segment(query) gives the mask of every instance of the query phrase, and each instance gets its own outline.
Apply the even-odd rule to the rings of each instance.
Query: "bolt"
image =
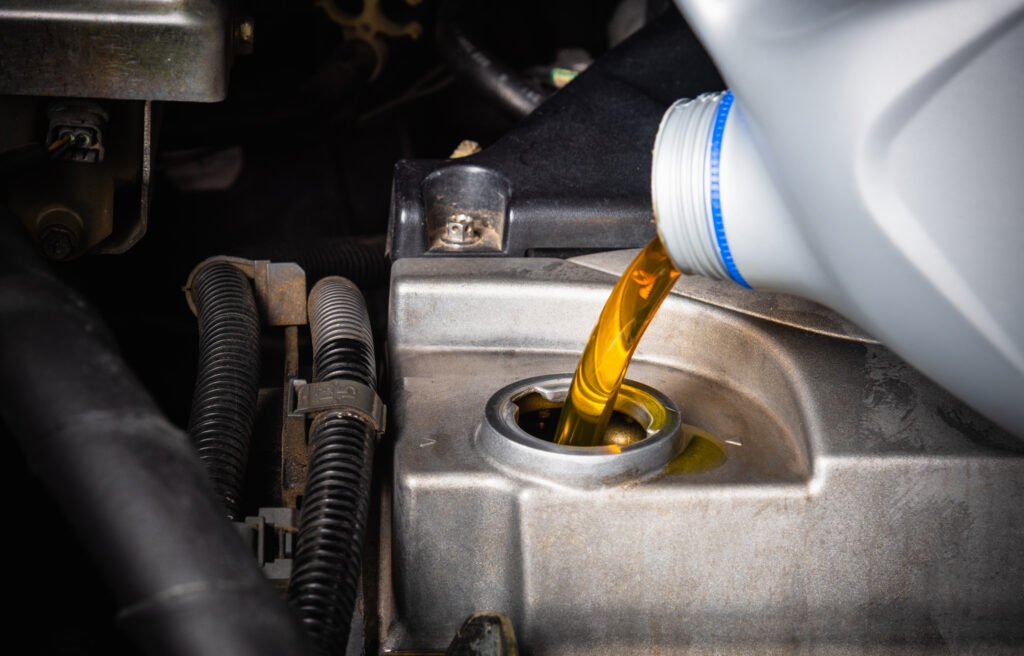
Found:
[[[472,219],[469,215],[459,214],[450,218],[446,224],[445,233],[442,238],[444,242],[455,245],[469,245],[475,243],[480,240],[480,235],[474,227]]]
[[[69,259],[77,250],[79,241],[77,232],[64,225],[55,225],[45,227],[39,236],[39,245],[44,254],[51,260],[62,261]]]

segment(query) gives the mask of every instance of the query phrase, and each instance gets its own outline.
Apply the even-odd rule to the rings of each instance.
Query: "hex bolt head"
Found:
[[[472,219],[469,215],[459,214],[452,217],[447,221],[444,234],[442,240],[447,243],[455,245],[467,245],[475,243],[480,240],[480,235],[473,225]]]
[[[79,243],[79,236],[75,230],[63,225],[50,225],[43,229],[39,236],[39,245],[45,256],[54,261],[63,261],[69,259],[77,251]]]

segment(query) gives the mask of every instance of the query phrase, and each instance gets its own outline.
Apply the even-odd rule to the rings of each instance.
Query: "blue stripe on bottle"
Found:
[[[722,214],[719,173],[722,141],[726,124],[730,110],[733,104],[733,95],[731,91],[727,91],[722,98],[714,122],[710,152],[710,202],[715,235],[721,256],[726,269],[733,280],[744,287],[751,288],[740,273],[733,259],[728,243],[724,228]]]

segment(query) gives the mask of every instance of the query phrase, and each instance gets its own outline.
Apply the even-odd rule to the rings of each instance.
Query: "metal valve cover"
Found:
[[[627,376],[667,394],[679,408],[683,422],[711,432],[726,458],[721,466],[696,473],[667,469],[663,475],[591,488],[535,475],[497,459],[479,444],[487,399],[506,384],[535,375],[571,372],[625,256],[613,253],[577,259],[407,258],[394,265],[389,329],[395,469],[383,548],[383,647],[424,649],[442,646],[469,613],[487,609],[509,614],[524,649],[533,654],[773,653],[1007,653],[1024,641],[1024,454],[1013,450],[1013,440],[880,345],[812,333],[734,312],[685,295],[690,281],[682,279],[649,328]]]

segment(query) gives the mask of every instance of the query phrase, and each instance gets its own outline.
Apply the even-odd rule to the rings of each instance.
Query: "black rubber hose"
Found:
[[[464,8],[470,4],[464,0],[445,0],[438,14],[437,45],[441,55],[457,78],[464,79],[479,91],[491,99],[511,116],[520,118],[529,114],[545,100],[545,95],[529,83],[528,79],[513,68],[496,59],[487,49],[478,44],[462,24],[464,17]]]
[[[234,527],[226,520],[187,435],[168,422],[121,358],[101,321],[85,301],[49,273],[33,253],[11,218],[0,214],[0,396],[0,415],[22,448],[32,470],[56,500],[122,606],[119,620],[149,654],[172,656],[309,654],[306,638],[284,604],[265,579]]]
[[[225,262],[215,262],[201,268],[192,284],[192,296],[195,304],[199,330],[199,361],[188,432],[230,519],[241,520],[241,498],[259,391],[260,361],[260,324],[252,283],[240,270]]]
[[[350,280],[363,290],[387,286],[390,269],[390,263],[385,253],[385,246],[383,238],[322,238],[309,243],[295,244],[288,243],[253,245],[241,249],[241,255],[250,259],[266,259],[278,262],[294,262],[303,268],[309,281],[317,281],[328,276],[340,276]]]
[[[336,656],[345,653],[360,578],[376,433],[365,420],[335,412],[324,412],[315,417],[310,429],[310,456],[297,545],[289,591],[290,600],[307,630],[318,654]],[[315,381],[355,380],[376,390],[376,372],[373,346],[364,299],[353,283],[340,277],[329,277],[318,282],[311,291],[308,308],[313,341]]]

